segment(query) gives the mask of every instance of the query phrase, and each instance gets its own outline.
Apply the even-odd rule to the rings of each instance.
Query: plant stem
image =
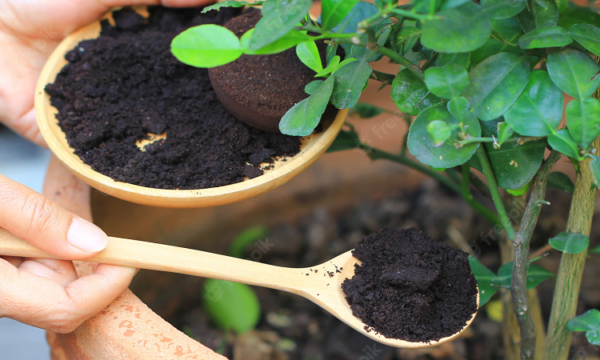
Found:
[[[566,323],[576,316],[577,305],[581,282],[587,250],[580,253],[574,254],[563,253],[559,267],[548,329],[548,336],[546,346],[546,359],[568,359],[572,333],[566,328]],[[585,159],[579,162],[579,169],[576,175],[576,183],[567,224],[567,232],[589,235],[595,206],[597,189],[593,183],[589,159]],[[596,149],[600,149],[600,137],[591,144]]]
[[[462,145],[466,145],[472,143],[492,143],[498,140],[491,137],[473,137],[469,136],[463,140],[458,141],[458,144]],[[520,145],[524,144],[528,142],[536,141],[547,138],[545,137],[513,137],[515,138],[510,138],[504,141],[504,143],[516,142]]]
[[[521,359],[534,359],[536,347],[536,331],[534,321],[532,314],[529,310],[529,303],[526,284],[529,261],[528,257],[530,240],[538,220],[539,215],[541,208],[540,201],[545,198],[547,177],[551,170],[562,155],[562,154],[554,150],[535,177],[532,186],[529,199],[521,221],[520,227],[513,242],[514,250],[514,258],[511,285],[512,301],[514,310],[520,327],[521,343]]]
[[[357,147],[367,152],[368,156],[373,160],[384,159],[396,162],[405,165],[433,178],[445,185],[462,196],[461,186],[444,176],[440,173],[422,164],[407,157],[393,154],[374,148],[361,142]],[[464,200],[477,212],[494,225],[500,224],[500,218],[484,205],[472,198],[464,198]]]
[[[499,216],[501,224],[507,233],[507,237],[512,241],[515,237],[515,232],[511,222],[508,216],[498,189],[497,182],[489,161],[487,154],[483,146],[479,146],[477,153],[478,158],[481,164],[482,169],[488,183],[488,186],[490,190],[491,196]]]

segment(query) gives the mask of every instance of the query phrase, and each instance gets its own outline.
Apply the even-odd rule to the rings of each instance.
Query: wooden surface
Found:
[[[311,135],[303,139],[300,153],[284,161],[276,160],[274,168],[266,171],[264,175],[235,184],[214,188],[198,190],[171,190],[153,189],[116,181],[95,171],[89,166],[83,163],[79,157],[75,155],[57,121],[56,116],[57,110],[51,106],[49,95],[45,93],[44,87],[55,80],[57,74],[67,62],[64,58],[65,53],[75,47],[80,41],[98,37],[100,30],[100,22],[95,22],[68,36],[55,50],[44,66],[37,84],[35,98],[35,106],[37,119],[40,130],[49,147],[59,160],[77,176],[91,186],[107,194],[127,201],[150,206],[184,208],[193,208],[215,206],[231,203],[249,198],[271,190],[285,183],[303,171],[324,153],[338,134],[348,113],[348,109],[340,110],[334,120],[324,126],[325,130],[321,133]]]
[[[152,270],[172,272],[237,282],[290,292],[305,297],[323,308],[351,327],[374,340],[389,346],[401,348],[421,348],[435,346],[455,338],[459,333],[430,343],[406,341],[386,338],[372,331],[368,332],[364,329],[365,325],[362,321],[353,315],[341,287],[342,281],[354,275],[354,266],[358,260],[352,256],[350,251],[322,264],[312,267],[299,269],[279,267],[211,253],[171,246],[117,238],[111,238],[108,247],[88,261]],[[32,246],[0,228],[0,255],[39,258],[56,258]],[[473,315],[461,332],[469,326],[477,314]]]

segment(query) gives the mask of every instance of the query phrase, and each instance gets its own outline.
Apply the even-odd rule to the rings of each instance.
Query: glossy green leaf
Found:
[[[376,6],[371,3],[364,1],[359,1],[350,11],[342,21],[332,30],[336,32],[351,33],[357,32],[358,23],[366,19],[379,12]]]
[[[600,245],[599,245],[595,247],[589,251],[589,253],[600,254]]]
[[[590,344],[598,346],[600,346],[600,326],[596,326],[595,328],[590,330],[586,331],[586,338]]]
[[[572,37],[587,50],[596,55],[600,55],[600,28],[589,24],[574,24],[569,31]]]
[[[425,47],[440,52],[455,53],[472,51],[483,45],[490,36],[492,28],[490,19],[483,9],[478,5],[473,2],[468,2],[458,7],[442,11],[439,19],[425,21],[422,27],[423,33],[421,37],[421,41]]]
[[[334,83],[333,77],[329,77],[311,94],[309,98],[303,100],[295,105],[283,116],[279,125],[279,129],[283,134],[293,136],[306,136],[310,135],[319,123],[324,112],[328,104],[333,91]]]
[[[527,0],[481,0],[481,5],[488,15],[493,18],[500,19],[509,18],[514,16],[518,14],[526,8],[527,4]]]
[[[233,330],[238,333],[243,333],[252,329],[256,326],[260,318],[261,309],[258,298],[252,289],[248,286],[243,284],[221,280],[207,279],[204,284],[203,298],[204,308],[215,324],[222,330]]]
[[[296,46],[296,52],[299,59],[308,67],[317,73],[323,70],[323,67],[320,56],[319,51],[316,45],[315,41],[310,40],[301,43]]]
[[[468,84],[469,80],[468,74],[465,68],[457,64],[449,64],[442,67],[430,67],[425,72],[425,82],[429,90],[435,95],[441,98],[451,99],[460,96]]]
[[[530,142],[520,145],[515,142],[505,142],[500,149],[494,149],[493,144],[487,143],[484,145],[488,154],[491,166],[496,176],[499,187],[505,189],[518,189],[524,186],[531,181],[539,169],[544,157],[545,146],[543,142]]]
[[[592,309],[587,311],[583,314],[578,316],[567,322],[567,328],[571,331],[577,332],[580,331],[586,331],[591,330],[597,327],[600,323],[600,310]]]
[[[265,1],[248,2],[244,1],[239,1],[235,0],[237,1],[225,1],[221,2],[208,6],[207,6],[202,10],[202,14],[212,10],[216,10],[218,11],[222,8],[227,7],[231,7],[236,8],[248,6],[256,6],[263,5],[261,4]]]
[[[171,51],[178,60],[189,65],[202,68],[210,68],[227,64],[239,58],[242,54],[242,49],[238,37],[232,32],[224,27],[212,24],[207,24],[193,27],[186,30],[174,38],[171,44]]]
[[[449,113],[444,104],[439,104],[428,108],[420,113],[418,117],[414,120],[409,130],[408,141],[408,147],[410,151],[418,160],[427,165],[437,168],[448,168],[460,165],[470,159],[480,144],[473,143],[460,147],[455,146],[455,142],[459,140],[459,134],[460,129],[456,125],[460,122]],[[453,128],[452,133],[448,140],[442,146],[437,146],[431,138],[427,130],[429,125],[432,121],[442,121]],[[471,113],[469,113],[463,122],[466,133],[477,138],[481,134],[481,130],[478,119]]]
[[[251,50],[258,50],[272,43],[286,35],[291,30],[305,17],[312,5],[312,0],[266,0],[261,11],[262,17],[255,26],[255,30],[248,47]]]
[[[589,244],[589,236],[582,234],[572,233],[566,232],[562,232],[550,239],[549,238],[549,243],[553,248],[568,254],[573,254],[580,253],[584,251],[588,248]]]
[[[529,264],[527,272],[526,286],[527,290],[531,290],[544,281],[555,277],[553,273],[545,269],[540,266],[533,264]],[[496,284],[504,288],[510,288],[511,286],[512,280],[513,262],[509,262],[502,265],[498,271],[498,281]]]
[[[449,101],[447,105],[447,109],[450,113],[453,116],[461,122],[464,122],[468,115],[469,109],[469,104],[466,98],[462,97],[458,97]]]
[[[439,68],[449,64],[455,64],[463,67],[468,70],[470,63],[470,53],[440,53],[436,61],[436,64]]]
[[[531,182],[529,182],[522,187],[517,189],[506,189],[507,192],[513,196],[520,196],[526,193],[530,187]]]
[[[229,256],[240,258],[244,257],[246,249],[251,245],[256,243],[258,241],[267,237],[270,231],[265,227],[261,226],[254,226],[244,230],[233,239],[229,246],[228,252]]]
[[[511,106],[519,96],[528,83],[531,71],[526,57],[508,53],[502,53],[492,56],[483,61],[473,68],[469,74],[469,84],[465,90],[464,95],[477,116],[482,120],[490,120],[495,119],[503,115]]]
[[[547,65],[548,72],[553,82],[562,90],[573,97],[581,99],[588,97],[597,89],[600,82],[600,77],[595,76],[599,69],[597,64],[586,54],[580,51],[570,48],[565,48],[552,53],[548,56]]]
[[[525,32],[529,32],[540,28],[557,26],[559,18],[559,12],[555,0],[530,0],[529,4],[529,8],[519,14],[518,17],[520,23]]]
[[[561,47],[570,44],[573,40],[568,31],[567,31],[561,27],[556,26],[552,27],[548,27],[536,29],[529,32],[520,37],[518,42],[520,47],[524,49],[546,48],[551,47]]]
[[[250,29],[242,36],[240,40],[243,53],[249,55],[267,55],[280,53],[312,38],[304,32],[301,32],[294,29],[281,38],[270,44],[257,50],[252,50],[248,47],[255,29]]]
[[[591,98],[578,99],[574,99],[567,105],[566,110],[567,125],[572,138],[583,149],[587,149],[591,143],[600,133],[600,103],[597,99],[589,97]]]
[[[351,108],[349,114],[350,116],[355,115],[359,117],[364,119],[371,118],[377,116],[382,113],[383,113],[384,109],[371,104],[362,102],[358,102],[355,106]]]
[[[535,70],[532,73],[526,88],[513,105],[504,115],[505,121],[519,134],[525,136],[547,136],[553,133],[559,125],[562,117],[564,100],[563,92],[553,83],[546,71],[540,70]]]
[[[547,186],[555,188],[564,191],[572,193],[574,192],[574,184],[568,175],[564,173],[556,171],[549,174],[547,180]]]
[[[413,74],[407,69],[402,69],[393,81],[391,91],[391,96],[400,111],[413,115],[418,115],[422,110],[440,102],[440,99],[429,91],[425,83]]]
[[[582,8],[568,8],[561,12],[559,19],[558,25],[568,30],[570,30],[573,25],[578,24],[590,24],[600,28],[600,14],[594,12],[590,10]]]
[[[369,63],[363,60],[359,60],[347,64],[340,68],[334,75],[335,81],[334,90],[331,98],[331,102],[336,108],[341,109],[352,107],[356,104],[372,72],[372,68],[370,67]]]
[[[328,30],[333,28],[339,24],[350,12],[354,6],[358,3],[358,0],[322,0],[321,5],[322,6],[321,23],[323,30]]]
[[[480,299],[480,307],[481,307],[490,300],[489,299],[500,289],[495,285],[497,282],[497,276],[490,270],[473,257],[469,255],[469,259],[471,270],[477,282],[479,291]]]
[[[328,148],[326,152],[329,153],[357,148],[360,143],[361,143],[358,134],[351,128],[350,130],[346,130],[342,129],[338,134],[332,145]]]
[[[323,82],[323,80],[314,80],[305,86],[305,92],[310,95],[316,90],[320,87]]]
[[[576,142],[572,138],[567,129],[558,130],[556,134],[553,134],[548,137],[548,143],[553,149],[558,151],[571,158],[576,159],[580,159],[579,149]]]
[[[431,137],[435,147],[438,147],[444,144],[444,143],[451,135],[452,130],[447,124],[442,121],[436,120],[429,123],[427,127],[428,132]]]
[[[600,188],[600,157],[599,157],[595,155],[589,155],[587,156],[591,158],[590,164],[590,168],[594,185],[598,188]]]
[[[497,126],[498,138],[498,142],[500,146],[514,134],[514,130],[505,122],[499,122]]]
[[[324,77],[334,71],[338,69],[340,64],[340,56],[336,55],[331,60],[325,68],[317,73],[314,77]],[[354,61],[356,61],[355,58]]]
[[[515,54],[526,54],[525,51],[517,46],[517,39],[524,33],[518,21],[514,18],[509,18],[500,20],[492,19],[492,30],[503,40],[501,41],[491,37],[479,48],[473,51],[470,56],[471,68],[473,68],[481,62],[489,57],[503,52],[507,52]]]
[[[405,54],[413,49],[421,35],[422,31],[418,28],[413,26],[403,26],[398,33],[396,39],[396,45],[398,49],[400,49],[401,54]]]

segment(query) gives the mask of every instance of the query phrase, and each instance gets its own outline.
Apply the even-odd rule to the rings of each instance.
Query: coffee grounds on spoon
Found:
[[[356,266],[354,277],[343,282],[342,287],[354,315],[360,318],[366,325],[367,331],[375,331],[385,337],[415,342],[423,342],[436,341],[461,331],[477,310],[477,283],[471,271],[467,253],[446,244],[433,241],[428,235],[413,228],[402,230],[385,228],[377,233],[369,235],[359,241],[352,255],[363,263]]]

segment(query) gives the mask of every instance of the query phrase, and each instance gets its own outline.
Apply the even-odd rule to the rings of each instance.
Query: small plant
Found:
[[[599,319],[596,311],[574,320],[583,266],[588,252],[589,235],[600,174],[600,158],[597,153],[600,130],[600,104],[598,100],[600,41],[600,14],[564,0],[413,0],[409,5],[399,5],[393,0],[375,0],[373,4],[355,0],[322,0],[322,16],[316,22],[308,16],[311,0],[268,0],[261,3],[262,19],[240,39],[224,27],[204,25],[184,31],[172,43],[173,54],[183,62],[200,67],[212,67],[226,64],[243,55],[273,54],[295,47],[300,60],[315,72],[315,80],[306,87],[308,97],[290,109],[280,122],[280,130],[287,135],[304,136],[314,131],[328,103],[339,109],[352,108],[360,117],[372,117],[385,110],[357,102],[369,79],[380,81],[382,87],[391,86],[391,97],[410,126],[400,154],[386,152],[361,141],[359,134],[349,125],[341,132],[329,152],[357,148],[365,151],[373,160],[385,159],[411,167],[436,179],[462,196],[466,202],[504,233],[514,247],[514,260],[505,264],[496,275],[472,258],[472,268],[478,280],[483,304],[500,288],[511,289],[513,306],[520,328],[522,359],[532,359],[536,356],[546,359],[564,359],[568,357],[572,331],[586,331],[591,342],[597,344]],[[541,207],[549,204],[544,200],[547,184],[574,193],[567,228],[549,241],[550,246],[563,252],[555,292],[545,348],[536,348],[536,331],[527,292],[552,274],[529,261],[529,244]],[[550,171],[564,155],[571,161],[577,173],[575,185],[565,174]],[[397,75],[373,71],[369,63],[384,58],[401,66]],[[528,200],[525,210],[520,218],[509,217],[505,204],[515,197]],[[496,211],[492,211],[470,192],[473,187],[492,200]],[[327,41],[327,62],[322,64],[314,42]],[[204,9],[210,12],[224,6],[260,5],[228,1]],[[338,46],[344,47],[347,58],[342,61],[336,54]],[[474,175],[474,169],[484,174],[487,184]],[[572,98],[564,108],[565,94]],[[564,111],[567,125],[560,125]],[[417,160],[407,157],[407,148]]]

